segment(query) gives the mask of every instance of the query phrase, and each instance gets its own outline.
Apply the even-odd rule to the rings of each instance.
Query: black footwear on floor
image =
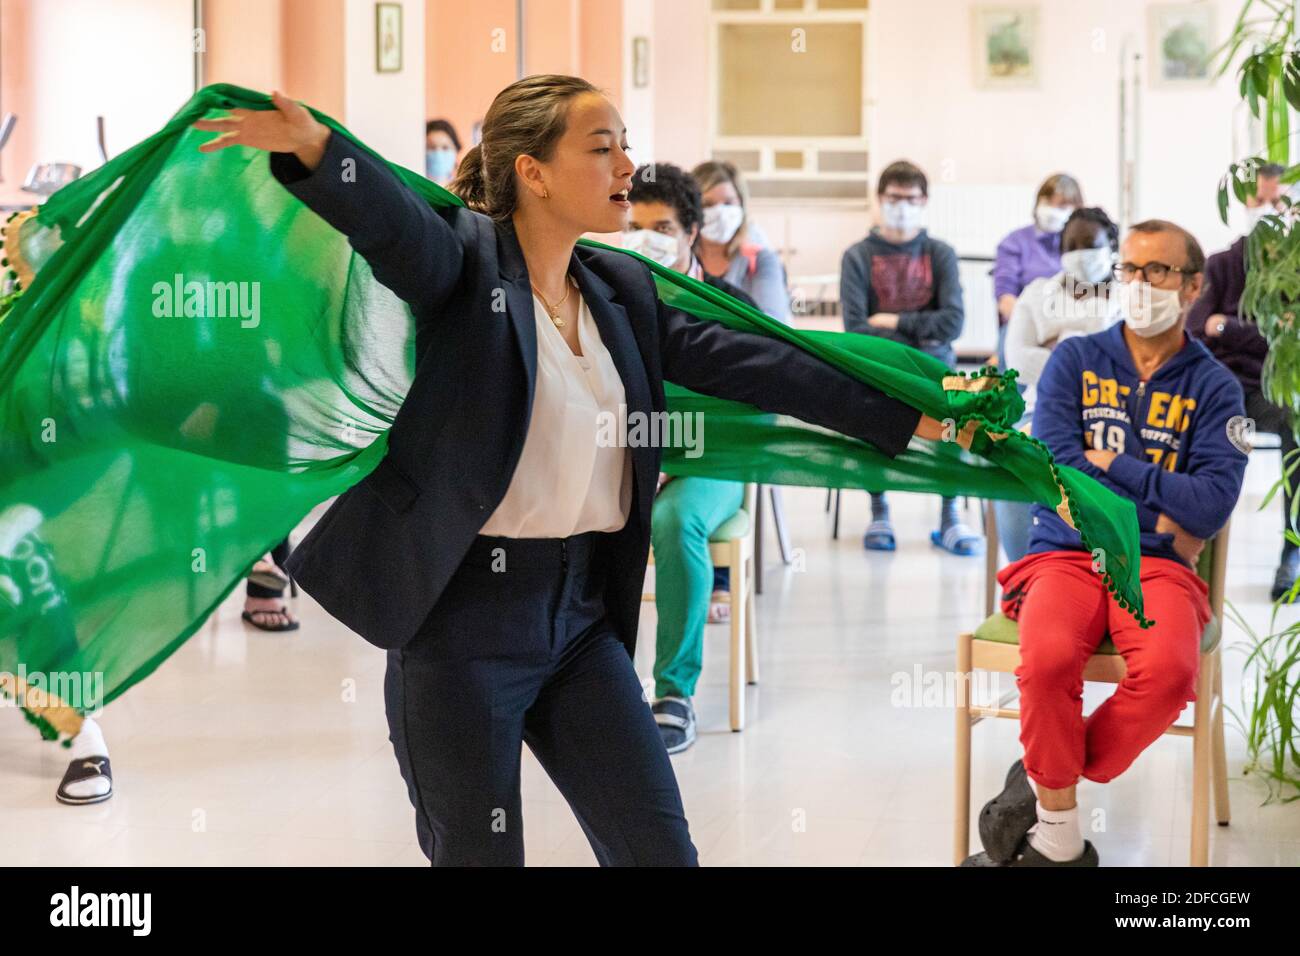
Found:
[[[1082,868],[1099,866],[1099,856],[1094,846],[1089,841],[1085,841],[1083,853],[1077,859],[1063,862],[1054,861],[1044,856],[1032,847],[1026,838],[1009,861],[1002,863],[994,861],[986,851],[970,856],[959,865],[963,867],[1063,867]]]
[[[1297,556],[1293,551],[1289,556],[1285,553],[1275,573],[1275,577],[1270,596],[1271,601],[1276,602],[1290,593],[1295,583],[1300,567],[1300,561],[1297,561]]]
[[[689,748],[696,741],[696,717],[690,700],[676,697],[667,697],[655,701],[651,708],[662,739],[669,754],[676,754]]]
[[[56,793],[56,799],[60,802],[72,805],[84,805],[107,801],[113,794],[111,767],[109,759],[101,755],[71,761]],[[73,796],[66,789],[69,784],[85,781],[100,776],[107,779],[109,788],[106,793],[86,796]]]
[[[260,630],[270,632],[286,632],[299,630],[300,622],[289,619],[287,608],[282,605],[280,609],[262,609],[242,612],[242,620]],[[265,617],[277,616],[286,618],[283,622],[276,624],[266,623]]]
[[[1011,860],[1028,831],[1037,821],[1035,793],[1029,783],[1022,760],[1017,760],[1008,771],[1003,791],[982,807],[978,823],[980,838],[987,854],[995,864],[1004,864]]]

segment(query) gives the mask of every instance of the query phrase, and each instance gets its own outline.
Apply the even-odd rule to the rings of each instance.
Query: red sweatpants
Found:
[[[1122,773],[1146,747],[1158,739],[1194,697],[1201,634],[1210,616],[1207,585],[1189,568],[1171,559],[1142,557],[1140,577],[1146,616],[1157,623],[1143,631],[1129,613],[1121,609],[1106,590],[1102,576],[1093,570],[1090,552],[1056,551],[1029,555],[1003,569],[997,576],[1003,590],[1002,612],[1019,622],[1021,664],[1015,672],[1021,700],[1021,739],[1027,776],[1048,789],[1068,788],[1082,778],[1105,783]],[[1114,693],[1085,720],[1082,714],[1083,668],[1107,632],[1125,661],[1127,674]]]

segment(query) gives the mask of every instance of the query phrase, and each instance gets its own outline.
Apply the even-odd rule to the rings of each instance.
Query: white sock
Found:
[[[70,762],[95,757],[109,757],[108,749],[101,730],[93,719],[86,718],[83,722],[80,732],[72,739],[69,750]],[[100,775],[70,784],[63,789],[71,796],[81,798],[104,795],[110,791],[110,782]]]
[[[1048,810],[1038,801],[1036,808],[1038,823],[1029,829],[1028,837],[1030,845],[1048,859],[1057,862],[1067,862],[1078,858],[1084,853],[1084,843],[1079,824],[1078,806],[1065,810]]]

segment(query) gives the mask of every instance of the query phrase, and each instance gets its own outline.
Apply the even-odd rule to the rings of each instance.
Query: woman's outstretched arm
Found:
[[[290,192],[347,238],[354,249],[368,262],[377,280],[408,302],[417,316],[430,314],[446,301],[459,280],[464,258],[461,241],[447,220],[401,182],[383,163],[315,119],[305,107],[277,92],[272,94],[273,110],[233,110],[230,117],[196,121],[195,128],[222,134],[199,148],[206,153],[236,145],[269,151],[271,172]],[[459,206],[443,212],[452,216]]]
[[[715,322],[702,320],[659,302],[659,316],[662,370],[666,380],[706,395],[747,403],[766,411],[786,414],[868,442],[892,458],[905,450],[912,435],[933,440],[960,437],[947,435],[942,423],[831,366],[787,341],[753,333],[735,331]]]

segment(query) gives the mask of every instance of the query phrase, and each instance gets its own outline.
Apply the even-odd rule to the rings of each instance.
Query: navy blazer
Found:
[[[291,556],[286,568],[329,613],[377,647],[400,648],[416,635],[478,533],[503,498],[522,451],[536,378],[537,350],[533,292],[513,225],[461,207],[434,209],[383,165],[345,137],[333,132],[318,168],[310,172],[291,154],[271,153],[270,170],[289,191],[345,236],[381,282],[409,304],[417,324],[415,378],[390,430],[388,453],[371,474],[338,498]],[[781,340],[729,329],[662,304],[646,264],[622,253],[576,246],[569,267],[623,382],[629,414],[665,411],[664,378],[695,391],[793,416],[872,443],[891,457],[906,448],[921,413]],[[631,654],[634,649],[661,451],[653,447],[633,447],[633,502],[627,524],[613,535],[605,596],[609,619]],[[355,175],[342,175],[350,161]]]

